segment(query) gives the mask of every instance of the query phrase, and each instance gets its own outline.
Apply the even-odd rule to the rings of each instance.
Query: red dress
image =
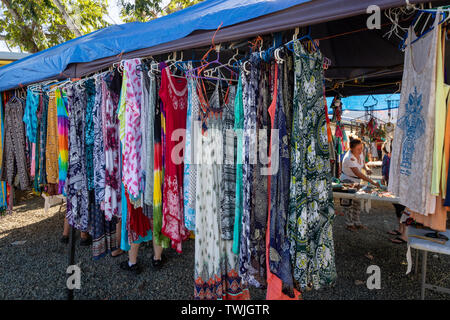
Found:
[[[165,68],[162,72],[161,86],[159,92],[160,97],[164,105],[166,133],[165,154],[164,182],[163,201],[163,218],[162,233],[171,239],[173,248],[180,254],[182,251],[181,243],[189,238],[189,232],[184,225],[183,202],[183,174],[184,166],[183,162],[184,156],[185,134],[187,110],[187,80],[183,78],[176,78],[171,75],[169,68]]]

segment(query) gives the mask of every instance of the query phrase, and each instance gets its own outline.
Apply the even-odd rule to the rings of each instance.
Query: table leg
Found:
[[[418,272],[418,268],[419,254],[419,250],[417,249],[415,249],[415,276],[417,277]]]
[[[8,208],[9,213],[8,211],[8,213],[11,214],[13,213],[14,199],[14,186],[10,186],[10,194]]]
[[[422,268],[421,287],[421,300],[424,300],[425,298],[425,289],[427,265],[427,252],[425,249],[423,252]]]

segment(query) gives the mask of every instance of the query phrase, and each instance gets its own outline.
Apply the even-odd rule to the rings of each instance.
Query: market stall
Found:
[[[2,181],[25,190],[32,184],[34,191],[67,196],[67,220],[72,227],[69,265],[74,263],[74,229],[93,234],[93,258],[100,258],[116,248],[115,230],[117,223],[122,227],[120,247],[126,252],[151,239],[162,248],[183,252],[183,242],[194,232],[196,246],[194,292],[195,299],[249,299],[248,286],[267,288],[267,299],[299,299],[302,290],[326,288],[336,282],[332,225],[334,217],[331,159],[335,158],[326,100],[327,96],[359,94],[395,93],[402,78],[404,57],[396,41],[381,36],[396,26],[391,20],[375,31],[367,28],[366,8],[374,3],[384,10],[406,5],[400,0],[358,1],[303,0],[281,1],[251,1],[242,5],[240,1],[206,1],[174,14],[145,23],[109,27],[30,56],[0,69],[0,81],[5,111]],[[334,197],[364,200],[365,204],[375,200],[404,203],[404,199],[367,191],[354,193],[335,193]],[[380,136],[379,126],[372,115],[365,127],[372,140]],[[183,151],[180,156],[174,135],[177,130],[184,130]],[[423,9],[409,7],[408,24]],[[258,158],[255,165],[253,158],[259,147],[270,160]],[[266,132],[256,136],[238,135],[238,130]],[[215,156],[228,157],[230,151],[234,161],[219,163]],[[130,270],[137,264],[127,261],[123,268]],[[194,162],[197,156],[209,163]],[[311,219],[300,219],[305,211]],[[271,138],[261,143],[261,136]],[[340,151],[346,148],[343,139]]]

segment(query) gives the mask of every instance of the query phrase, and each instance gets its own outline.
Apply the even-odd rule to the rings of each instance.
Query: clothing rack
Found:
[[[95,79],[100,75],[112,70],[117,69],[123,71],[123,60],[114,63],[105,71],[102,71],[106,69],[104,68],[94,73],[82,78],[68,79],[58,82],[54,80],[41,82],[28,85],[35,92],[34,90],[52,92],[58,88],[62,88],[71,83],[83,83],[89,79]],[[310,33],[312,28],[309,28],[309,33],[299,39],[295,38],[277,47],[273,46],[265,50],[262,50],[262,41],[261,43],[260,50],[252,53],[260,55],[265,60],[269,58],[275,58],[275,51],[282,53],[286,49],[293,52],[292,45],[296,42],[301,42],[306,40],[312,43],[314,48],[318,51],[318,41],[312,39]],[[224,65],[219,67],[213,68],[214,71],[222,67],[227,68],[233,75],[234,71],[230,69],[233,68],[246,70],[245,64],[251,56],[249,54],[240,60],[233,59],[235,60],[232,66],[228,65]],[[206,60],[197,60],[193,59],[189,60],[175,60],[172,58],[176,58],[176,52],[169,53],[169,62],[174,62],[174,65],[178,67],[181,64],[201,62],[206,62],[208,65],[215,62],[218,62],[219,56],[216,60],[209,62]],[[237,79],[210,76],[204,75],[206,76],[195,75],[195,78],[212,81],[237,82]],[[232,42],[228,48],[219,48],[218,53],[222,50],[234,50],[239,47],[243,47],[246,43],[234,45],[236,44]],[[182,70],[187,74],[183,75],[178,75],[172,74],[173,77],[180,78],[187,78],[192,75],[192,70]],[[159,62],[152,56],[146,56],[139,59],[151,59],[153,64]],[[157,69],[160,73],[159,66],[158,69],[151,68],[148,72],[155,73]],[[325,57],[327,67],[331,64],[331,60]],[[52,90],[48,90],[49,87],[54,85],[57,86]],[[277,59],[281,63],[283,59]],[[296,29],[295,37],[298,33]],[[138,70],[142,72],[143,70]]]

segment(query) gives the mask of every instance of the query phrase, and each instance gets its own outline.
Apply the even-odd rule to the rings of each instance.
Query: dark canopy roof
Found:
[[[215,11],[214,19],[207,20],[210,27],[199,28],[195,26],[189,28],[189,34],[172,41],[161,40],[161,32],[153,30],[147,33],[139,32],[135,36],[130,28],[129,41],[135,42],[135,38],[142,37],[148,43],[146,47],[131,51],[122,49],[123,53],[117,56],[117,51],[109,51],[107,47],[102,51],[111,53],[100,58],[92,53],[89,47],[84,46],[83,49],[89,51],[84,55],[93,57],[83,62],[69,63],[73,57],[64,57],[68,67],[60,74],[47,74],[40,72],[36,66],[28,70],[29,62],[25,67],[26,71],[32,71],[34,78],[21,76],[23,65],[19,60],[14,68],[9,70],[0,68],[0,91],[18,86],[18,85],[53,78],[80,77],[104,68],[122,59],[155,55],[207,46],[211,44],[211,40],[218,25],[226,19],[228,23],[216,33],[215,43],[228,42],[305,26],[312,26],[312,38],[321,38],[366,28],[367,7],[376,4],[382,9],[404,6],[405,0],[289,0],[275,0],[276,3],[284,5],[276,10],[273,6],[268,9],[264,6],[275,1],[246,1],[229,0],[221,2],[221,10],[227,10],[231,7],[238,11],[232,11],[241,17],[246,16],[247,20],[233,24],[230,19]],[[370,84],[393,82],[401,80],[403,60],[403,54],[398,48],[398,43],[382,37],[386,29],[359,32],[320,41],[321,52],[333,61],[332,67],[326,72],[326,77],[334,82],[366,75],[365,83]],[[396,91],[398,85],[382,87],[368,90],[369,87],[348,87],[341,89],[344,94],[383,93]],[[249,15],[242,13],[249,8],[244,5],[250,2],[260,5],[258,14]],[[391,75],[375,76],[368,76],[369,73],[379,72],[385,70],[397,71]],[[174,15],[169,16],[154,20],[166,23],[170,21],[177,26],[178,20],[166,18]],[[178,13],[180,18],[189,12],[187,8]],[[410,0],[411,3],[431,2],[420,0]],[[159,44],[155,44],[154,38],[158,36]],[[216,4],[216,0],[202,2]],[[265,10],[272,13],[260,15]],[[44,63],[51,60],[46,56]],[[36,63],[43,63],[39,57]],[[326,86],[334,86],[330,81]],[[431,1],[439,4],[444,1]],[[199,13],[198,7],[193,6],[197,8],[194,12]],[[114,40],[115,34],[109,34]],[[115,28],[131,25],[127,24]],[[70,41],[62,45],[69,45]]]

